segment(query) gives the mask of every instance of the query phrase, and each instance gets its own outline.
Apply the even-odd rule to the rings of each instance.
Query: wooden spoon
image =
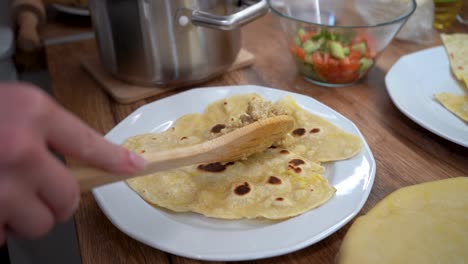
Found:
[[[75,176],[80,186],[81,192],[85,192],[102,185],[116,182],[131,178],[188,165],[197,164],[205,164],[217,162],[223,162],[239,160],[245,158],[250,155],[263,151],[279,140],[294,127],[294,120],[291,116],[281,115],[257,121],[214,139],[195,145],[169,150],[151,153],[145,156],[148,162],[146,169],[136,174],[124,176],[118,176],[110,172],[95,168],[88,167],[76,168],[72,168],[72,172]]]

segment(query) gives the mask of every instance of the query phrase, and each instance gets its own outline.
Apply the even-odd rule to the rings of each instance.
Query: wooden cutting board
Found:
[[[160,94],[179,87],[175,87],[141,86],[130,84],[116,79],[107,72],[103,67],[98,57],[93,56],[93,57],[84,58],[81,63],[83,67],[101,86],[113,99],[120,103],[125,104],[137,101],[142,99]],[[252,65],[255,59],[254,55],[244,49],[241,49],[236,59],[230,68],[227,70],[228,72]]]

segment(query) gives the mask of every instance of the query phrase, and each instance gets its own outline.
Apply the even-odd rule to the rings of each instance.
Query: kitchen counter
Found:
[[[196,87],[252,84],[280,89],[310,96],[334,109],[355,123],[363,134],[369,144],[377,163],[377,171],[372,191],[359,215],[364,214],[378,202],[398,188],[418,183],[458,176],[468,176],[468,149],[439,137],[418,125],[401,113],[392,102],[386,90],[384,79],[387,72],[397,59],[408,53],[441,44],[440,38],[430,45],[421,45],[394,40],[378,60],[377,66],[370,71],[367,78],[355,85],[343,88],[327,88],[316,86],[303,80],[296,70],[292,59],[287,52],[286,42],[277,20],[270,14],[242,28],[243,47],[256,56],[256,62],[250,67],[228,73]],[[165,93],[129,104],[117,104],[81,67],[81,58],[98,52],[93,38],[63,43],[53,43],[45,47],[53,93],[58,102],[104,135],[133,111],[143,105],[191,88],[169,90]],[[92,195],[88,193],[83,195],[80,206],[75,215],[75,222],[82,263],[204,263],[200,261],[177,256],[152,248],[133,239],[117,229],[107,218],[98,206]],[[252,261],[248,263],[333,263],[341,242],[352,221],[338,231],[319,242],[296,252],[272,258]],[[468,28],[457,24],[452,30],[468,32]]]

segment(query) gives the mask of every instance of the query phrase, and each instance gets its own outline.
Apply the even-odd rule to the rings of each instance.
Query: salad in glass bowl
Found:
[[[387,47],[409,16],[414,12],[416,5],[415,0],[408,0],[394,1],[395,4],[391,6],[391,15],[374,17],[370,20],[369,14],[384,12],[390,6],[382,4],[382,10],[377,10],[378,5],[369,5],[374,0],[317,0],[313,1],[297,0],[268,0],[271,9],[280,19],[281,25],[288,38],[287,42],[291,53],[296,62],[298,69],[309,82],[324,86],[345,86],[353,84],[363,78],[375,64],[379,54]],[[366,6],[372,6],[373,10],[365,10]]]

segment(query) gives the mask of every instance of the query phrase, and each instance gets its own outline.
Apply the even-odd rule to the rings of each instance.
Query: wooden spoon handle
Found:
[[[188,147],[154,153],[149,158],[150,162],[148,162],[147,166],[144,170],[132,175],[119,176],[111,172],[92,167],[85,167],[71,168],[72,173],[75,177],[80,187],[82,193],[86,192],[96,187],[103,185],[121,181],[131,178],[146,175],[157,172],[187,165],[200,163],[203,162],[210,162],[216,159],[207,154],[205,150],[197,147],[199,146],[191,146]]]
[[[71,168],[72,173],[75,177],[80,187],[82,193],[89,191],[93,188],[99,186],[107,184],[124,180],[124,178],[115,175],[103,170],[95,168],[89,167],[82,167],[78,168]]]
[[[117,176],[109,172],[94,168],[77,168],[72,170],[81,188],[81,192],[86,192],[93,188],[98,186],[123,180],[129,178],[141,176],[161,171],[194,164],[233,161],[242,159],[248,156],[266,149],[292,129],[294,125],[294,119],[289,116],[275,116],[264,120],[260,120],[214,139],[195,145],[146,154],[144,157],[149,161],[145,170],[133,175],[127,175],[124,177]]]

